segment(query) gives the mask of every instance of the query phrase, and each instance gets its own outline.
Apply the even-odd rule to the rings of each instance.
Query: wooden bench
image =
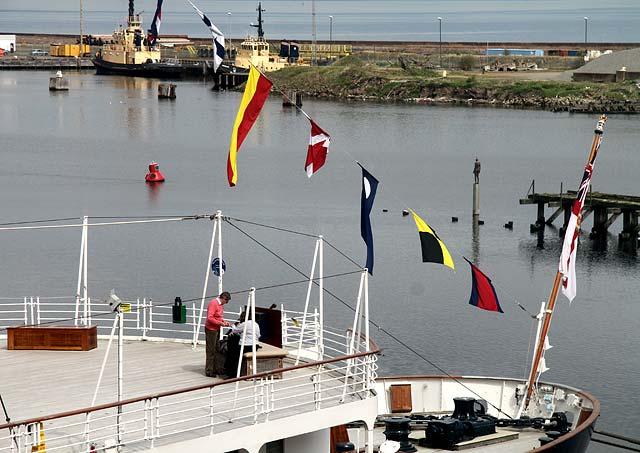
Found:
[[[56,350],[79,351],[88,351],[97,347],[97,326],[24,326],[22,327],[7,327],[7,349],[12,350]]]
[[[250,375],[269,371],[283,367],[283,360],[288,354],[288,352],[281,348],[276,347],[266,343],[259,342],[260,348],[256,350],[256,360],[257,370],[253,373],[253,354],[251,351],[243,354],[244,361],[241,372],[241,375]],[[282,378],[281,373],[279,373],[274,376],[276,378]]]

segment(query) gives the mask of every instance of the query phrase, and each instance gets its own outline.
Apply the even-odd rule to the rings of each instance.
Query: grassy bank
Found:
[[[279,89],[294,90],[312,97],[403,102],[470,103],[530,107],[557,110],[571,109],[575,110],[628,111],[640,111],[640,91],[633,82],[603,84],[536,80],[518,80],[515,76],[496,78],[491,74],[483,74],[478,71],[451,71],[444,78],[442,72],[410,64],[400,58],[396,63],[368,61],[357,56],[349,56],[330,66],[320,67],[291,67],[268,75]]]

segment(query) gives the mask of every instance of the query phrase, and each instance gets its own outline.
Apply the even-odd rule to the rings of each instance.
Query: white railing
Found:
[[[76,318],[75,311],[75,296],[59,297],[32,296],[21,298],[0,298],[0,329],[27,325],[64,324],[68,325],[77,324],[91,324],[97,326],[99,335],[109,335],[115,314],[106,303],[89,300],[89,307],[90,319]],[[130,304],[130,312],[124,312],[124,318],[125,336],[130,337],[138,337],[144,339],[164,339],[169,338],[180,341],[191,342],[197,327],[198,313],[195,302],[185,303],[187,310],[186,323],[173,323],[172,302],[166,301],[156,301],[145,298],[133,300],[123,300],[124,303]],[[239,312],[227,312],[228,320],[236,320]],[[202,328],[197,342],[205,342],[204,330]],[[6,333],[0,330],[0,338],[6,337]]]
[[[209,435],[296,414],[311,414],[325,408],[376,397],[372,392],[376,376],[377,350],[320,362],[296,366],[258,374],[211,385],[205,385],[180,391],[166,392],[104,405],[0,426],[0,452],[25,453],[36,451],[41,442],[46,442],[46,452],[67,451],[81,452],[106,451],[113,447],[151,448],[157,445]]]
[[[155,301],[149,298],[139,298],[122,302],[130,304],[130,312],[124,312],[124,322],[125,336],[147,340],[160,339],[169,339],[182,342],[191,342],[197,329],[199,310],[194,302],[186,303],[186,323],[173,322],[172,302],[164,301]],[[323,331],[324,353],[320,358],[320,331],[319,314],[317,310],[306,314],[296,311],[282,310],[282,347],[288,350],[292,355],[315,360],[324,360],[367,350],[363,342],[357,342],[353,351],[349,351],[350,334],[327,328]],[[10,298],[0,299],[0,329],[25,325],[62,324],[75,324],[75,304],[74,297],[55,297],[31,296],[22,298]],[[89,323],[98,327],[98,335],[107,336],[110,332],[115,314],[106,303],[89,300],[91,320],[80,319],[80,324]],[[226,320],[233,321],[238,320],[239,312],[226,311]],[[202,327],[198,337],[198,343],[204,343],[205,337]],[[6,333],[0,332],[0,338],[6,337]]]

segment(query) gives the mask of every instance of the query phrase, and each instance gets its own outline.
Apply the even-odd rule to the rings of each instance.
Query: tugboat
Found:
[[[183,69],[180,64],[161,61],[161,53],[157,41],[157,31],[161,17],[161,8],[162,0],[158,0],[158,6],[150,31],[145,35],[140,14],[134,14],[134,0],[129,0],[127,28],[120,26],[113,34],[111,43],[104,44],[92,60],[98,74],[103,75],[111,75],[109,74],[132,76],[162,78],[178,78],[182,76]]]
[[[251,24],[252,27],[256,27],[258,35],[257,37],[248,36],[241,44],[240,50],[238,49],[235,60],[235,66],[241,69],[249,69],[251,65],[264,72],[276,71],[289,66],[298,66],[303,64],[297,57],[291,58],[286,56],[272,55],[270,51],[270,45],[264,36],[262,12],[266,11],[261,6],[260,2],[257,9],[258,13],[257,24]]]

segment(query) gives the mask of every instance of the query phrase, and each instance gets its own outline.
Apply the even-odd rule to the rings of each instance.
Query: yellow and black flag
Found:
[[[412,214],[418,230],[421,242],[422,258],[423,262],[430,262],[439,263],[454,269],[454,264],[450,254],[445,246],[434,231],[423,221],[413,210],[409,209]]]

